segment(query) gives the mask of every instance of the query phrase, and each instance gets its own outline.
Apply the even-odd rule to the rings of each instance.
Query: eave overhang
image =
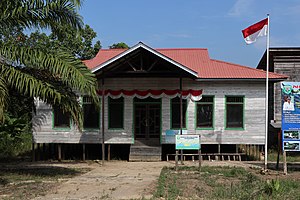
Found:
[[[201,82],[202,80],[202,82],[211,81],[209,82],[213,81],[216,82],[221,81],[219,82],[234,81],[240,81],[253,82],[251,81],[256,82],[265,82],[266,80],[266,78],[257,78],[253,79],[249,78],[198,78],[194,80]],[[288,78],[283,78],[277,79],[271,78],[273,79],[269,79],[269,82],[277,82],[284,81]]]

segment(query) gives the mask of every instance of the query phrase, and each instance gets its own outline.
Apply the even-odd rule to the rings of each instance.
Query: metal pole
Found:
[[[182,103],[183,105],[182,98],[182,77],[180,77],[180,135],[182,135],[183,121],[183,110]],[[183,164],[183,150],[180,150],[181,155],[180,160],[181,158],[181,164]]]
[[[268,20],[267,31],[267,55],[266,72],[266,90],[265,107],[266,105],[265,114],[265,150],[264,165],[264,169],[267,170],[268,154],[268,99],[269,81],[269,47],[270,43],[269,38],[270,30],[270,26],[269,13],[267,16]]]

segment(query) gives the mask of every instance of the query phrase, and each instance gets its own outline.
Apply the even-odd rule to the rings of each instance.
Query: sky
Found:
[[[84,23],[90,25],[97,34],[96,40],[100,40],[103,49],[107,49],[110,45],[120,42],[124,42],[130,46],[136,45],[140,41],[153,48],[208,48],[210,58],[234,63],[251,67],[256,67],[266,49],[266,37],[261,38],[255,43],[247,46],[240,31],[270,15],[270,47],[300,47],[300,0],[147,0],[85,0],[79,12],[82,15]]]

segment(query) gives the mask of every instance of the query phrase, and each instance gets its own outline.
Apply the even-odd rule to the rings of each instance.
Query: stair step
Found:
[[[157,155],[130,155],[129,160],[130,161],[161,161],[161,156]]]
[[[140,145],[131,145],[130,150],[129,161],[161,161],[161,159],[162,151],[161,146],[150,146],[142,144],[138,144]]]
[[[130,153],[145,154],[161,154],[161,148],[152,148],[146,147],[148,148],[132,148],[130,149]]]

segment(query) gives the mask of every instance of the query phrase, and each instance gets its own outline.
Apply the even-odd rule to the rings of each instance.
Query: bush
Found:
[[[13,158],[30,150],[32,141],[31,126],[29,122],[28,124],[28,120],[21,117],[19,118],[15,118],[8,115],[5,116],[5,121],[0,127],[0,159]]]

